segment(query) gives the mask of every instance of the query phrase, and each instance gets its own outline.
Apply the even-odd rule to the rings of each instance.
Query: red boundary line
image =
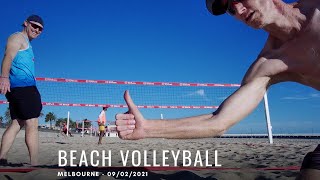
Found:
[[[299,171],[301,167],[295,166],[291,166],[289,167],[281,167],[261,168],[223,168],[209,167],[205,168],[197,167],[75,167],[55,168],[49,168],[47,169],[55,170],[59,170],[80,171],[89,171],[106,170],[104,171],[111,170],[140,170],[142,169],[152,171],[174,171],[187,170],[192,171],[211,170],[232,171]],[[36,170],[45,169],[47,168],[2,168],[1,167],[0,172],[24,172],[24,173],[33,171]]]

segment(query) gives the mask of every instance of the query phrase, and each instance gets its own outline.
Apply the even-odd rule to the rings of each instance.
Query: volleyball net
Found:
[[[40,92],[43,105],[54,106],[69,106],[96,107],[100,107],[104,106],[118,108],[126,107],[123,98],[123,92],[128,89],[136,104],[140,108],[160,108],[183,109],[216,109],[220,103],[240,86],[239,84],[224,84],[202,83],[188,83],[166,82],[144,82],[122,81],[94,80],[82,80],[58,78],[37,78],[37,86]],[[0,96],[1,104],[5,104],[6,100],[4,96]]]
[[[56,78],[37,78],[39,91],[41,92],[43,102],[49,102],[44,105],[61,105],[82,106],[88,106],[95,107],[103,105],[109,107],[123,107],[123,93],[125,90],[129,90],[136,104],[141,108],[215,108],[228,96],[237,89],[241,85],[235,84],[224,84],[202,83],[188,83],[166,82],[144,82],[122,81],[94,80],[83,80]],[[59,103],[57,104],[49,104],[51,103]]]
[[[43,105],[43,113],[52,112],[59,117],[66,117],[67,111],[71,113],[70,117],[75,121],[80,121],[84,119],[96,120],[103,106],[110,107],[107,114],[107,118],[110,122],[114,121],[114,114],[126,111],[126,104],[123,98],[123,94],[125,90],[129,90],[132,99],[147,119],[158,119],[162,118],[171,119],[197,115],[213,112],[225,99],[239,88],[239,84],[202,83],[166,82],[152,82],[130,81],[94,80],[73,79],[59,78],[44,78],[40,77],[35,79],[37,80],[37,86],[40,92]],[[0,96],[0,104],[8,104],[4,96]],[[4,109],[6,106],[0,106],[0,109]],[[265,119],[262,113],[260,119]]]

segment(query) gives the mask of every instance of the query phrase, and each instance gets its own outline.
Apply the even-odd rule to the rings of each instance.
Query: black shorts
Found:
[[[312,152],[309,152],[305,157],[302,164],[301,169],[301,170],[304,169],[315,169],[320,170],[320,144],[319,144],[316,149]]]
[[[12,92],[6,92],[6,97],[9,103],[10,115],[12,120],[16,119],[25,120],[33,118],[38,118],[42,109],[41,97],[39,92],[36,86],[30,86],[26,87],[21,87],[11,88],[10,91]]]

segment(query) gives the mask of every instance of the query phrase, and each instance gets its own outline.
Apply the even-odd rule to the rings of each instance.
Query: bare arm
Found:
[[[213,116],[213,114],[207,114],[198,116],[191,117],[172,120],[150,120],[146,121],[145,126],[144,128],[146,133],[146,137],[153,137],[174,138],[196,138],[197,136],[202,137],[210,136],[211,132],[212,133],[210,128],[211,124],[210,125],[210,120]]]
[[[14,35],[10,36],[7,43],[5,52],[2,63],[1,74],[0,83],[1,93],[5,95],[8,90],[10,93],[10,88],[9,75],[12,61],[16,55],[18,51],[21,47],[22,46],[21,39],[18,35]]]
[[[124,97],[129,109],[128,114],[118,114],[116,117],[116,123],[120,138],[127,139],[138,139],[151,137],[176,138],[194,138],[211,137],[221,135],[229,128],[241,120],[254,110],[262,99],[267,89],[275,76],[285,70],[285,65],[280,59],[266,59],[261,55],[253,64],[249,69],[244,78],[242,86],[222,103],[217,111],[211,114],[202,115],[193,117],[174,120],[145,120],[143,116],[133,102],[127,91],[125,93]],[[262,53],[265,51],[273,46],[267,43]]]
[[[134,139],[162,137],[163,138],[195,138],[210,137],[222,135],[225,131],[248,115],[259,103],[265,94],[270,78],[268,77],[258,77],[244,85],[228,98],[226,99],[215,113],[174,120],[145,120],[140,112],[131,99],[131,98],[127,92],[125,92],[125,99],[129,108],[129,114],[118,114],[116,117],[116,121],[117,129],[121,138],[126,139]]]

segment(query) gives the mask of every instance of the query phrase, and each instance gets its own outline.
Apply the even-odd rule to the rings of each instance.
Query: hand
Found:
[[[1,94],[7,94],[5,93],[10,92],[10,83],[9,78],[5,77],[0,77],[0,88]]]
[[[130,96],[128,91],[125,91],[124,96],[125,101],[128,106],[128,112],[123,114],[117,114],[116,117],[116,124],[118,133],[120,138],[123,139],[136,140],[145,138],[146,131],[145,133],[144,129],[145,119],[136,106],[132,100]]]

